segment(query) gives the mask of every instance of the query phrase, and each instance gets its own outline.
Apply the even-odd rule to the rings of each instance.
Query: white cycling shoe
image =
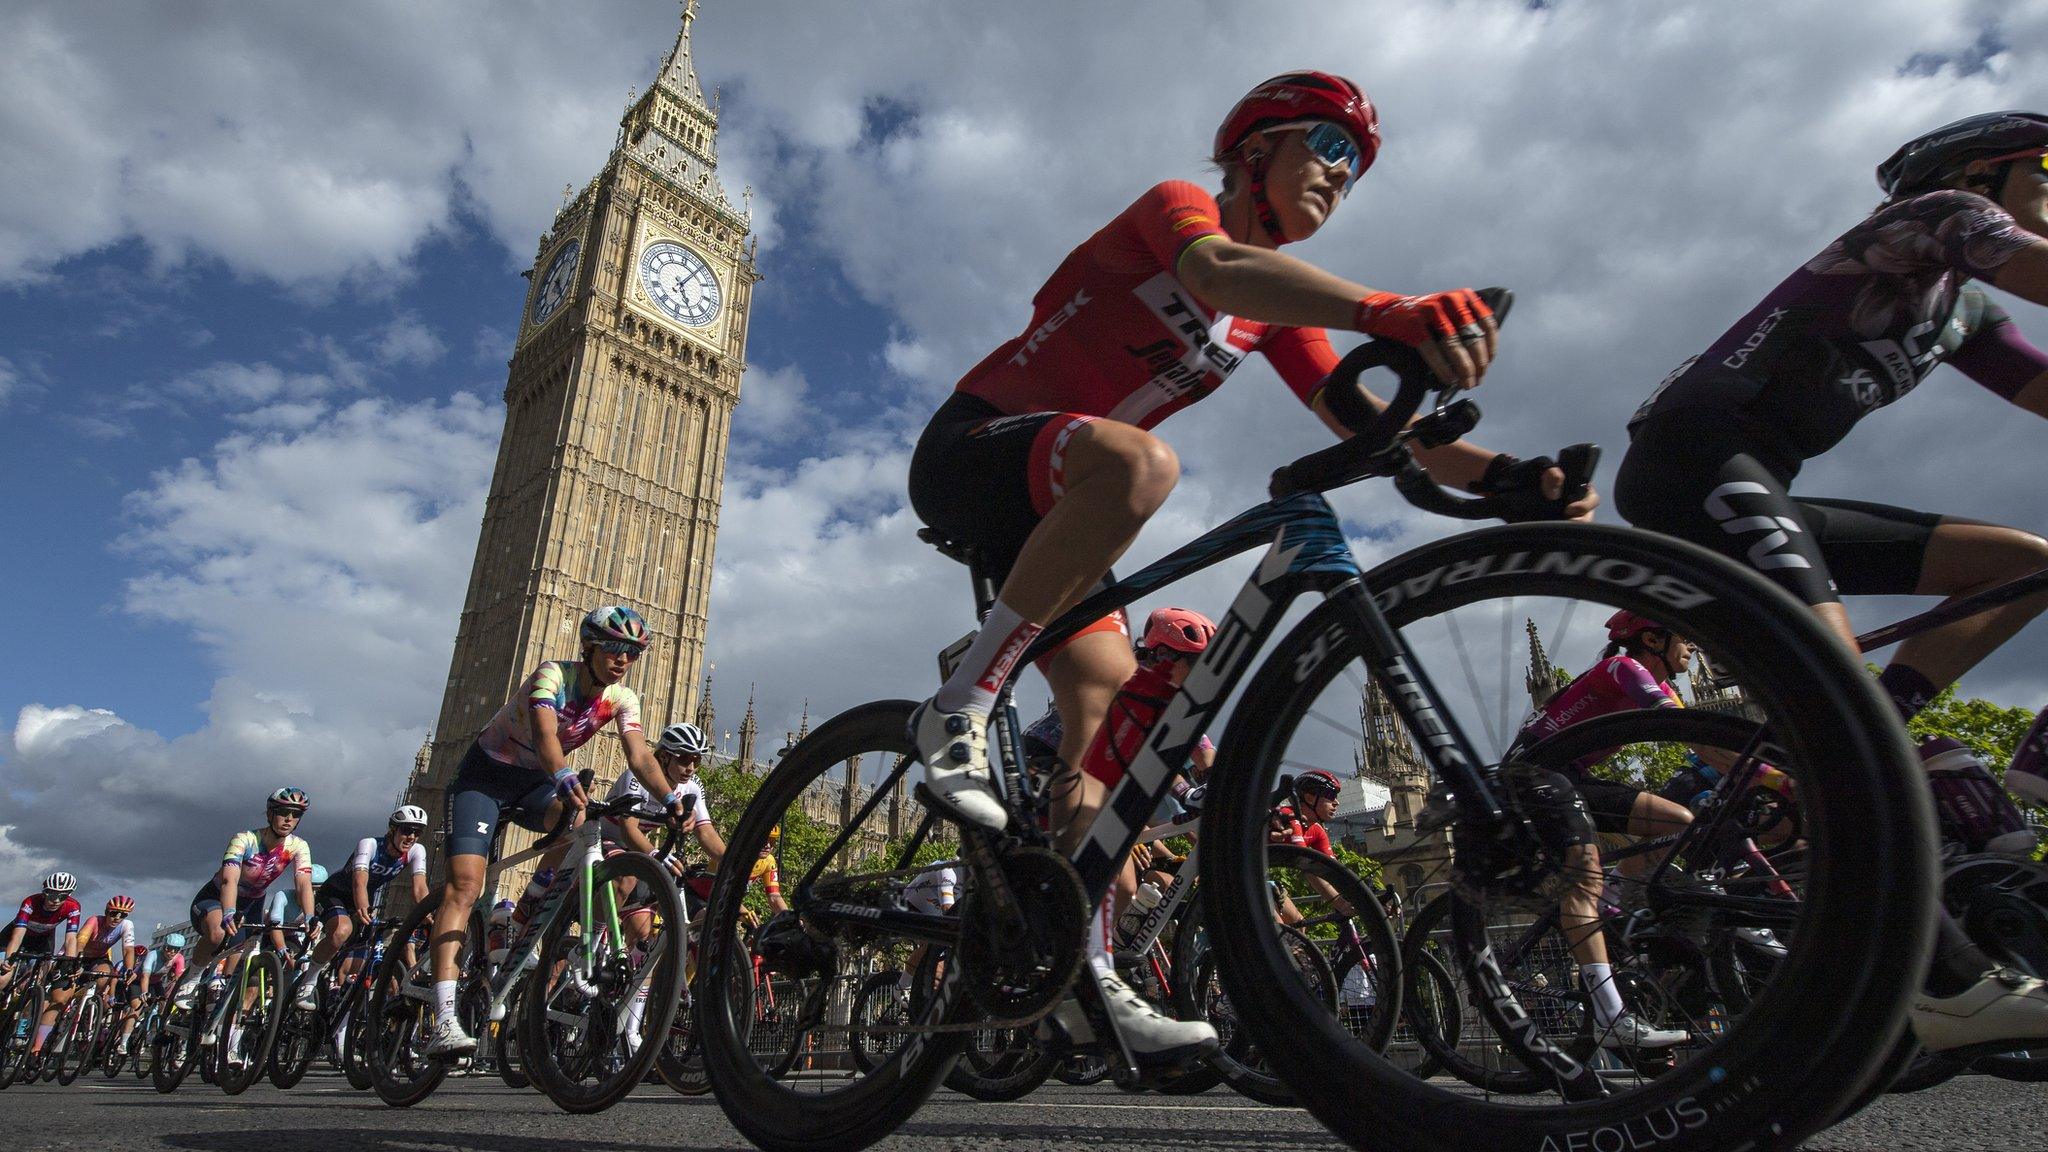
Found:
[[[1119,975],[1095,973],[1095,977],[1107,1014],[1124,1048],[1139,1068],[1177,1065],[1215,1051],[1220,1044],[1214,1027],[1202,1020],[1177,1020],[1165,1014],[1129,986]]]
[[[308,1012],[318,1010],[317,989],[317,976],[310,973],[300,979],[294,999],[294,1007]]]
[[[924,794],[926,801],[946,818],[1000,832],[1008,822],[1008,812],[995,793],[987,750],[987,717],[968,713],[946,713],[929,701],[914,711],[909,723],[909,735],[925,768]]]
[[[1998,1045],[2048,1042],[2048,987],[2043,981],[2001,966],[1987,973],[1976,984],[1952,997],[1935,997],[1920,992],[1910,1005],[1909,1016],[1915,1035],[1927,1050],[1939,1052],[1982,1048],[1995,1051]]]
[[[172,1004],[176,1010],[190,1011],[193,1007],[197,992],[199,981],[196,977],[192,979],[181,981],[174,992]]]
[[[421,1050],[422,1055],[430,1057],[460,1055],[472,1052],[477,1048],[477,1041],[466,1032],[458,1020],[449,1018],[438,1020],[427,1043]]]
[[[1653,1049],[1673,1047],[1687,1042],[1691,1035],[1683,1030],[1659,1029],[1647,1023],[1632,1013],[1625,1012],[1609,1026],[1599,1029],[1598,1046],[1610,1049]]]

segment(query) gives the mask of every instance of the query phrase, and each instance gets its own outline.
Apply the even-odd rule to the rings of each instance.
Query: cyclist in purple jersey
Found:
[[[1712,346],[1670,375],[1631,419],[1631,445],[1615,479],[1616,505],[1633,524],[1693,541],[1749,565],[1806,602],[1853,648],[1854,634],[1841,595],[1927,595],[1960,599],[2048,566],[2048,541],[2033,532],[1868,502],[1790,495],[1801,464],[1835,446],[1862,417],[1903,397],[1944,362],[2016,407],[2048,418],[2048,357],[2024,338],[2007,314],[1971,282],[1981,280],[2034,304],[2048,304],[2048,115],[2002,111],[1958,121],[1905,144],[1877,169],[1887,200],[1791,275]],[[2048,1038],[2048,986],[1997,968],[1944,917],[1937,965],[1913,1013],[1916,1030],[1930,1048],[1955,1049],[2010,1040]],[[1879,680],[1906,719],[2048,607],[2046,593],[1986,610],[1904,642]],[[1921,746],[1947,833],[1969,851],[2025,851],[2033,840],[1988,771],[1955,741],[1935,740]],[[2031,758],[2014,773],[2020,786],[2036,780]]]

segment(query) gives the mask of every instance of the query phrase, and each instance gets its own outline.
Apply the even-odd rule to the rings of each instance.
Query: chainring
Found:
[[[1454,849],[1450,874],[1457,894],[1468,902],[1483,905],[1493,896],[1530,897],[1547,902],[1556,900],[1575,880],[1568,872],[1565,854],[1570,846],[1545,839],[1543,826],[1527,813],[1535,789],[1549,782],[1554,788],[1556,774],[1533,764],[1511,761],[1500,766],[1496,781],[1504,812],[1501,820],[1494,821],[1461,812],[1453,822],[1451,838]]]
[[[1017,913],[1005,916],[1000,900],[988,898],[980,883],[971,884],[961,906],[962,930],[955,957],[962,970],[969,995],[984,1012],[997,1019],[1033,1017],[1050,1010],[1064,996],[1084,959],[1084,944],[1090,918],[1085,890],[1069,860],[1047,848],[1023,847],[1006,850],[994,859]]]

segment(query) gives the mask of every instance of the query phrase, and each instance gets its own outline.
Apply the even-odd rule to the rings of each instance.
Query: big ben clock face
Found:
[[[559,251],[545,273],[532,305],[532,323],[536,326],[543,324],[556,312],[568,297],[576,269],[580,252],[580,240],[570,239]]]
[[[685,246],[671,241],[659,241],[645,246],[640,257],[640,274],[644,290],[651,302],[663,312],[681,323],[695,327],[706,327],[714,321],[722,304],[722,291],[715,275],[702,258]]]

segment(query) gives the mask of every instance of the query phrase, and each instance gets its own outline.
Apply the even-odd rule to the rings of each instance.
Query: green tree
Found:
[[[1909,732],[1917,739],[1948,736],[1969,747],[1996,773],[2002,775],[2019,743],[2034,719],[2034,714],[2024,707],[2007,707],[1979,698],[1961,698],[1952,684],[1936,696],[1908,725]]]

